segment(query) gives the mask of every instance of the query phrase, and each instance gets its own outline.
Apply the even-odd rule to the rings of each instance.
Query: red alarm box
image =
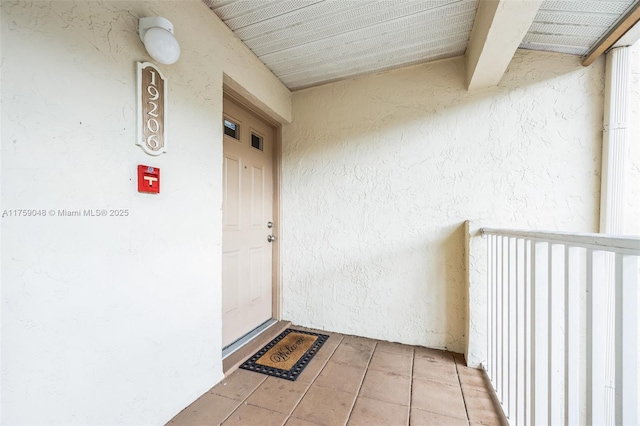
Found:
[[[138,191],[144,193],[160,193],[160,172],[159,168],[143,165],[138,165]]]

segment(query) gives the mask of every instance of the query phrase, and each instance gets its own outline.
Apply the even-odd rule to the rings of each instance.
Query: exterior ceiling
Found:
[[[598,1],[574,0],[563,1],[547,0],[542,4],[534,21],[520,47],[526,49],[550,51],[584,56],[633,5],[636,0]]]
[[[289,89],[296,90],[329,82],[403,66],[463,55],[467,47],[475,18],[479,0],[203,0],[213,11]],[[562,1],[548,0],[543,2],[534,21],[519,47],[526,49],[543,50],[584,56],[631,7],[638,0],[568,0]]]

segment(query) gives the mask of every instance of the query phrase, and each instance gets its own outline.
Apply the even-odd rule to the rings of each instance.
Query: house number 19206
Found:
[[[167,146],[165,133],[166,105],[166,80],[160,70],[153,64],[147,62],[145,63],[138,63],[138,94],[139,120],[138,125],[139,133],[137,144],[141,146],[145,152],[151,155],[158,155],[166,151]]]

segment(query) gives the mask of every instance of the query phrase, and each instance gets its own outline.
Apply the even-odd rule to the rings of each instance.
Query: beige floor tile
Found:
[[[484,374],[483,370],[473,368],[458,366],[458,373],[461,384],[463,388],[467,388],[479,390],[484,392],[488,391],[487,382],[485,381]]]
[[[372,399],[360,396],[357,399],[347,425],[352,426],[390,425],[408,425],[409,409],[408,407]]]
[[[376,340],[355,336],[345,336],[342,341],[342,343],[372,349],[372,351],[375,347],[377,342]]]
[[[346,392],[356,394],[360,388],[366,369],[365,367],[356,366],[329,361],[316,379],[314,385]]]
[[[411,378],[407,376],[397,375],[397,374],[373,370],[368,370],[367,372],[359,395],[378,400],[406,406],[410,405],[411,391]]]
[[[181,426],[217,425],[223,421],[240,405],[239,401],[227,398],[216,394],[206,393],[186,408],[170,421],[167,425]]]
[[[288,416],[278,413],[256,406],[243,404],[221,425],[226,426],[249,426],[253,425],[268,426],[283,426]]]
[[[465,367],[467,366],[464,354],[456,353],[452,353],[454,360],[455,361],[457,365]]]
[[[413,357],[394,353],[378,351],[376,348],[369,365],[369,369],[394,373],[401,375],[411,376],[412,372],[412,367]]]
[[[323,334],[327,334],[330,336],[325,343],[326,344],[339,344],[343,341],[344,337],[344,335],[337,333],[332,333],[320,332]]]
[[[330,360],[335,362],[363,367],[367,366],[371,357],[374,348],[369,348],[358,345],[345,344],[343,341],[337,348],[331,357]]]
[[[184,410],[167,424],[174,426],[216,425],[224,421],[224,425],[272,425],[303,426],[348,425],[453,425],[501,425],[502,413],[494,405],[491,395],[492,389],[485,380],[483,371],[466,367],[462,354],[427,348],[410,346],[294,326],[292,328],[326,334],[331,336],[297,379],[293,382],[239,369]]]
[[[296,380],[298,382],[312,383],[327,363],[327,359],[323,359],[318,357],[314,357],[300,374]]]
[[[427,426],[436,425],[459,426],[467,426],[468,424],[467,420],[447,416],[437,413],[422,410],[415,408],[411,408],[410,421],[411,426]]]
[[[379,341],[376,347],[376,351],[380,351],[385,352],[405,355],[408,356],[413,356],[413,352],[414,350],[412,346],[402,344],[383,341]]]
[[[314,423],[304,420],[293,417],[290,417],[288,421],[285,424],[285,426],[318,426],[318,424]]]
[[[422,347],[415,347],[415,357],[426,358],[430,359],[434,361],[454,363],[456,362],[450,352],[434,349]]]
[[[468,416],[470,422],[479,423],[486,425],[501,425],[501,417],[498,413],[491,397],[489,393],[472,389],[464,389],[463,391],[465,403],[467,408]]]
[[[413,379],[412,399],[411,403],[413,408],[420,409],[462,419],[467,419],[465,407],[460,387],[447,385],[439,382],[417,378]]]
[[[355,399],[355,394],[348,393],[313,385],[293,412],[292,416],[300,419],[305,420],[325,426],[344,425],[346,422],[353,406]]]
[[[336,349],[339,344],[339,343],[335,341],[332,343],[328,343],[330,342],[326,341],[317,353],[314,358],[316,358],[326,360],[331,356]]]
[[[246,370],[238,369],[209,391],[212,393],[241,401],[245,399],[249,395],[267,378],[267,376],[259,373],[251,372]]]
[[[249,397],[245,402],[249,404],[254,405],[284,414],[289,415],[306,392],[310,384],[305,382],[284,380],[273,377],[268,377]]]
[[[440,382],[456,386],[459,386],[459,382],[455,364],[451,363],[434,361],[429,358],[416,357],[414,360],[413,373],[413,377],[423,378]]]

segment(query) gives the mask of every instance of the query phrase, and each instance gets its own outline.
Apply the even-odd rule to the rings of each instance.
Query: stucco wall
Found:
[[[2,48],[2,210],[128,209],[128,217],[2,217],[2,424],[162,424],[222,378],[220,309],[221,252],[222,100],[223,72],[254,96],[277,121],[291,117],[290,93],[200,0],[175,1],[29,2],[5,1],[1,2]],[[169,81],[168,127],[169,153],[150,158],[136,144],[136,61],[150,60],[137,34],[138,17],[160,15],[172,20],[182,51],[180,62],[160,67]],[[161,168],[161,193],[156,196],[137,193],[136,167],[139,163]]]
[[[598,221],[602,131],[604,62],[600,60],[585,69],[578,58],[565,55],[519,50],[498,87],[471,94],[464,89],[464,59],[458,58],[304,90],[293,94],[294,123],[283,127],[282,230],[284,317],[305,326],[463,352],[466,344],[467,293],[464,267],[464,220],[472,220],[475,225],[588,232],[597,232]]]

